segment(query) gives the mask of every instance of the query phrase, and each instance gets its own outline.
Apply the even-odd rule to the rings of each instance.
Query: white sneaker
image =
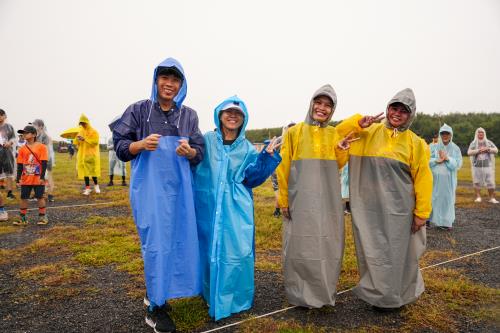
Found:
[[[491,198],[488,202],[495,204],[498,204],[500,202],[494,198]]]
[[[91,194],[90,193],[93,191],[89,188],[86,188],[82,193],[82,194],[87,196]]]
[[[1,212],[0,213],[0,221],[7,221],[8,219],[8,215],[7,211],[3,211]]]
[[[482,201],[481,197],[478,197],[473,201],[477,203],[483,202]]]
[[[95,193],[97,194],[101,193],[99,186],[100,185],[95,185],[94,188]]]

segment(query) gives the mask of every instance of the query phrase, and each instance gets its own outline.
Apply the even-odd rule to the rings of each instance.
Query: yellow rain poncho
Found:
[[[100,177],[101,174],[100,169],[99,134],[94,128],[92,128],[88,119],[83,113],[80,118],[79,123],[87,124],[85,128],[82,126],[80,131],[77,136],[81,136],[85,139],[81,141],[75,138],[73,142],[78,149],[77,158],[77,164],[78,178],[82,179],[85,177]]]
[[[348,157],[347,152],[337,149],[337,142],[343,138],[334,127],[328,125],[329,120],[323,123],[316,123],[312,117],[312,108],[314,99],[319,96],[327,96],[333,101],[332,116],[337,102],[336,94],[330,85],[325,85],[314,94],[305,121],[298,124],[288,130],[284,136],[281,151],[282,161],[277,170],[279,189],[279,196],[278,200],[280,207],[289,207],[291,220],[283,218],[283,266],[285,291],[288,302],[295,305],[318,308],[327,305],[335,305],[336,287],[341,268],[344,248],[344,218],[339,177],[339,170],[345,163]]]
[[[353,291],[358,297],[370,304],[384,308],[397,308],[416,300],[424,290],[424,284],[418,264],[419,259],[425,250],[426,242],[426,234],[425,227],[412,235],[411,226],[415,215],[426,220],[431,212],[432,176],[429,164],[430,153],[427,144],[408,128],[416,115],[415,97],[410,89],[405,89],[397,94],[387,105],[398,102],[403,104],[412,112],[406,124],[397,128],[392,128],[388,122],[372,125],[365,129],[358,128],[360,140],[351,143],[349,162],[350,200],[353,227],[360,277],[360,281]],[[336,130],[341,131],[343,127],[349,124],[340,123]]]

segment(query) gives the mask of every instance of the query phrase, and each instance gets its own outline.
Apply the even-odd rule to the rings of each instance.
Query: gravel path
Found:
[[[26,255],[25,261],[7,267],[2,266],[0,270],[0,332],[151,332],[152,330],[143,323],[142,299],[132,299],[126,293],[125,285],[132,283],[128,274],[117,271],[110,266],[86,271],[88,277],[78,286],[79,294],[75,297],[68,297],[47,302],[38,302],[29,297],[37,292],[36,284],[17,279],[14,272],[21,266],[35,265],[44,261],[43,255]],[[428,230],[428,250],[452,250],[459,256],[500,245],[500,204],[486,209],[457,209],[457,221],[455,227],[449,232],[437,229]],[[383,315],[373,312],[368,305],[354,297],[352,293],[348,292],[339,296],[335,307],[328,307],[313,310],[293,309],[272,316],[273,319],[293,319],[302,323],[338,329],[349,329],[369,325],[378,325],[382,327],[399,327],[402,321],[400,314],[396,313]],[[28,243],[39,237],[39,231],[55,225],[80,225],[89,215],[110,216],[129,216],[131,211],[122,207],[96,207],[92,209],[61,209],[50,211],[51,223],[48,227],[28,226],[20,232],[0,235],[0,249],[11,249]],[[209,322],[197,332],[218,327],[244,319],[251,315],[259,315],[287,307],[284,295],[282,277],[280,273],[257,271],[255,305],[251,310],[217,322]],[[500,284],[496,268],[500,267],[499,250],[481,254],[480,260],[452,262],[445,267],[463,269],[464,273],[474,281],[498,289]],[[483,324],[477,325],[464,317],[460,328],[461,332],[497,332],[499,328]],[[238,327],[233,327],[220,332],[234,332]]]

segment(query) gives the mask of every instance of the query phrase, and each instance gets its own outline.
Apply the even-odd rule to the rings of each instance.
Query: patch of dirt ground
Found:
[[[84,278],[67,288],[57,288],[57,292],[51,293],[50,288],[45,288],[30,280],[19,279],[16,274],[21,268],[44,264],[44,253],[25,254],[22,260],[0,266],[0,332],[152,332],[150,328],[144,323],[142,297],[131,297],[128,293],[131,284],[138,284],[126,273],[117,271],[113,265],[97,268],[86,268],[82,273]],[[457,208],[457,219],[452,231],[446,231],[435,228],[427,230],[428,250],[453,251],[453,258],[500,245],[500,205],[492,205],[487,209]],[[330,330],[352,330],[360,327],[373,326],[396,329],[404,323],[400,313],[381,314],[373,311],[370,306],[358,299],[350,291],[338,296],[337,306],[311,310],[296,308],[273,315],[273,320],[292,320],[304,324],[310,324]],[[96,207],[89,209],[49,209],[51,223],[45,227],[31,225],[19,231],[0,235],[0,250],[15,249],[40,237],[40,231],[49,229],[56,225],[81,225],[87,216],[98,215],[103,217],[130,216],[130,210],[125,207]],[[217,322],[210,321],[196,331],[200,332],[219,327],[248,318],[288,307],[284,294],[282,274],[278,272],[256,271],[255,278],[256,290],[254,307],[248,311]],[[500,262],[498,249],[480,255],[472,259],[455,261],[441,267],[460,269],[473,282],[499,289],[498,269]],[[465,315],[459,318],[459,332],[498,332],[499,328],[495,323],[473,321]],[[234,332],[238,330],[238,325],[221,331]],[[60,260],[69,260],[62,253]],[[427,330],[414,330],[422,333]]]

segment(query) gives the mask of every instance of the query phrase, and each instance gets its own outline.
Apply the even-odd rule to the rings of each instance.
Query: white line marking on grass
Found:
[[[297,307],[298,306],[292,306],[285,308],[268,313],[247,319],[223,326],[209,330],[201,332],[202,333],[206,333],[213,332],[239,325],[250,320],[252,320],[269,316],[282,312],[284,312]],[[420,269],[423,270],[446,264],[455,261],[459,260],[486,252],[498,249],[500,246],[495,247],[483,250],[456,258],[422,268]],[[350,291],[354,288],[349,288],[351,289],[344,290],[337,293],[337,296]]]
[[[104,205],[114,203],[112,202],[101,202],[99,203],[79,204],[75,205],[71,205],[53,206],[47,206],[46,209],[50,209],[67,208],[84,207],[89,206],[93,206]],[[7,212],[17,212],[20,210],[18,209],[15,209],[11,210],[7,210]],[[27,210],[29,211],[38,210],[38,208],[31,208]]]
[[[452,259],[439,263],[435,264],[422,268],[421,269],[421,270],[425,270],[426,269],[431,268],[445,264],[451,262],[459,260],[472,256],[480,254],[486,252],[498,249],[500,246],[497,246],[495,247],[483,250],[473,253],[469,254],[456,258]]]

